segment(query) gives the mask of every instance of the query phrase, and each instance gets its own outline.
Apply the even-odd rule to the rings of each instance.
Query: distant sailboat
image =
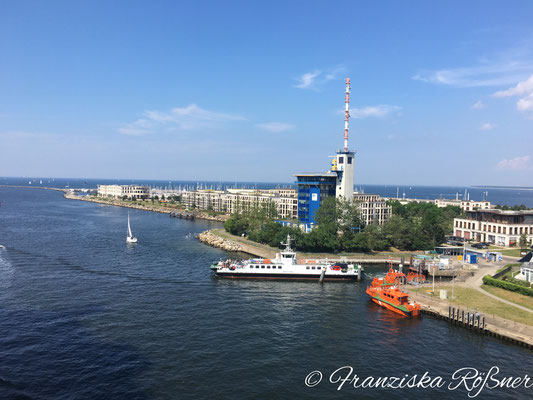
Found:
[[[137,243],[137,238],[132,235],[132,233],[130,224],[129,211],[128,213],[128,232],[126,240],[127,243]]]

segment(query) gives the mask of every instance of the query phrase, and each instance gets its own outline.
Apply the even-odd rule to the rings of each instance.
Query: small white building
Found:
[[[521,279],[529,282],[533,282],[533,262],[528,262],[526,263],[522,263],[521,270],[519,274],[514,277],[517,279]]]
[[[100,197],[121,198],[125,196],[129,198],[141,199],[145,199],[149,198],[150,194],[150,186],[122,185],[98,185],[98,189],[97,194]]]
[[[438,207],[442,208],[448,206],[456,206],[460,207],[463,211],[484,210],[491,208],[491,203],[488,201],[479,201],[447,199],[435,199],[435,203]]]

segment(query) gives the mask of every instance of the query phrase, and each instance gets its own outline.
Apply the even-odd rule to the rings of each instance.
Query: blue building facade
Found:
[[[321,201],[327,197],[335,197],[336,191],[337,175],[333,173],[328,173],[326,174],[296,174],[298,190],[298,218],[301,223],[308,224],[312,224],[316,223],[314,217],[317,209],[320,207]]]

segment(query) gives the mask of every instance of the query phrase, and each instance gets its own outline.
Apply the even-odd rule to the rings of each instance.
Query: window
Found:
[[[342,157],[338,157],[338,163],[341,164],[344,162],[344,158]]]
[[[267,269],[270,269],[272,267],[268,266],[267,265]]]
[[[313,270],[316,268],[314,266],[310,268]]]
[[[259,266],[255,266],[256,269],[259,269]]]
[[[260,267],[263,269],[266,267],[263,265]]]
[[[306,266],[306,269],[309,270],[311,268],[308,266]]]
[[[352,157],[348,157],[347,159],[347,163],[350,164],[352,164]]]

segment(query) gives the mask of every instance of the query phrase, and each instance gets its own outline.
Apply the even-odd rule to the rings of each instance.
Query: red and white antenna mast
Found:
[[[349,119],[350,115],[349,112],[350,90],[351,89],[350,82],[350,78],[346,78],[345,83],[346,83],[345,102],[345,124],[344,145],[344,151],[348,153],[348,139],[349,123]]]

